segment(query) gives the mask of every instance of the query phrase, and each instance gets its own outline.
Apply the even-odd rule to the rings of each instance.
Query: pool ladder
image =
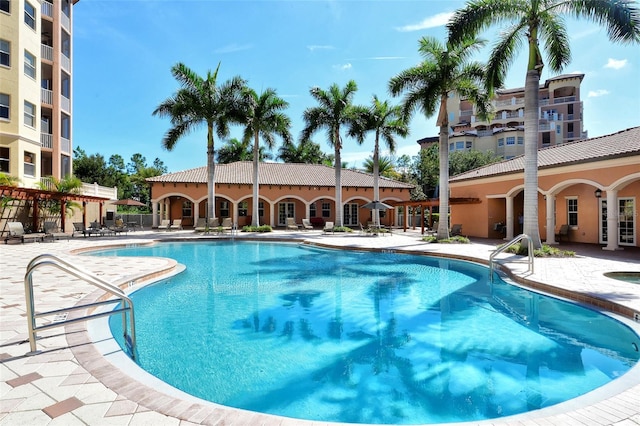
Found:
[[[527,260],[528,266],[527,273],[534,273],[534,252],[532,240],[525,234],[520,234],[510,241],[502,246],[493,251],[489,258],[490,274],[490,279],[493,283],[494,262],[494,258],[508,248],[514,244],[519,242],[525,238],[527,242]]]
[[[126,348],[130,357],[135,358],[136,339],[135,333],[134,309],[132,300],[119,288],[51,254],[43,254],[36,257],[28,264],[24,279],[30,350],[29,356],[37,353],[36,339],[38,331],[45,330],[68,324],[116,314],[122,314],[124,339]],[[87,283],[103,290],[116,298],[111,298],[102,301],[43,312],[35,312],[35,306],[33,286],[33,273],[42,266],[53,266]],[[121,303],[120,308],[103,312],[85,315],[70,319],[66,319],[67,312],[88,308],[93,308],[116,303]],[[64,319],[58,320],[54,318],[49,324],[37,325],[36,318],[48,317],[53,315],[58,315]],[[127,322],[130,327],[130,334],[127,333]]]

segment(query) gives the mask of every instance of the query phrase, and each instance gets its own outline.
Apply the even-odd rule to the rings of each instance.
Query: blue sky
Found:
[[[172,172],[206,165],[206,131],[203,127],[180,140],[172,152],[164,150],[160,141],[170,125],[168,121],[151,115],[156,106],[179,88],[169,71],[173,65],[181,61],[201,75],[220,64],[219,82],[239,74],[257,93],[271,87],[290,104],[287,112],[292,121],[292,134],[297,141],[304,124],[301,116],[305,108],[317,105],[308,92],[312,86],[327,88],[333,83],[343,86],[353,78],[359,87],[353,103],[369,105],[373,94],[397,104],[401,100],[388,95],[387,84],[391,77],[419,62],[418,41],[422,36],[433,36],[445,41],[445,22],[453,11],[464,6],[464,1],[349,0],[345,1],[296,0],[282,1],[248,1],[82,0],[74,6],[74,113],[73,134],[74,146],[83,148],[88,154],[122,155],[127,163],[133,153],[142,153],[150,165],[157,156]],[[592,23],[568,21],[573,61],[562,73],[580,72],[586,74],[582,85],[585,129],[592,138],[640,125],[640,47],[612,44],[604,30]],[[397,140],[396,155],[417,155],[419,138],[438,135],[435,119],[417,115],[411,120],[409,137]],[[372,154],[373,142],[371,138],[362,145],[345,138],[342,159],[358,167]],[[505,87],[523,87],[525,74],[525,54],[521,54],[509,73]],[[327,153],[332,153],[323,131],[312,137]],[[241,137],[241,127],[233,127],[231,137]],[[546,68],[540,81],[552,76]],[[481,36],[491,41],[491,31]],[[216,138],[216,149],[225,142]],[[477,58],[487,58],[486,51]]]

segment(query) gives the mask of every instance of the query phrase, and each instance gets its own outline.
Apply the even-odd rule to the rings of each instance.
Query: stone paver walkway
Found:
[[[24,290],[24,277],[27,265],[38,254],[47,253],[54,254],[116,285],[148,282],[163,274],[176,273],[177,263],[170,259],[91,257],[77,254],[84,249],[113,245],[149,243],[156,240],[197,237],[192,231],[162,232],[142,231],[116,237],[91,237],[44,243],[0,245],[0,425],[188,425],[195,424],[274,425],[321,424],[237,410],[201,401],[155,385],[134,369],[121,367],[111,354],[105,356],[104,342],[92,342],[85,322],[40,332],[37,344],[39,352],[30,357]],[[640,271],[640,249],[634,248],[613,252],[602,251],[599,246],[574,245],[565,247],[576,251],[576,258],[536,259],[534,274],[527,274],[525,265],[508,255],[499,255],[514,280],[523,284],[606,308],[624,315],[624,321],[640,333],[640,325],[632,321],[634,313],[640,313],[640,285],[607,278],[602,273],[617,271]],[[521,415],[488,421],[464,424],[527,425],[640,425],[640,365],[632,372],[602,388],[566,403]],[[251,236],[264,239],[299,239],[314,244],[365,250],[378,249],[452,256],[486,263],[497,241],[476,241],[468,245],[424,244],[416,232],[395,232],[393,236],[379,237],[322,234],[318,231],[304,232],[277,232]],[[102,292],[47,265],[33,275],[37,311],[49,310],[97,300]],[[240,234],[236,238],[245,238],[250,235]]]

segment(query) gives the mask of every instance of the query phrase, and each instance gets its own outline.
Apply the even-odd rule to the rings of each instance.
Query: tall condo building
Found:
[[[524,154],[524,87],[498,90],[492,102],[494,117],[489,121],[481,120],[476,114],[476,107],[468,100],[453,96],[449,98],[447,103],[450,130],[449,139],[449,151],[465,150],[492,151],[503,158],[508,159]],[[539,122],[538,144],[540,148],[586,139],[588,134],[583,129],[583,105],[580,95],[580,86],[585,74],[567,74],[548,79],[538,88],[539,108],[538,112]],[[438,142],[438,138],[429,137],[417,141],[424,148]]]
[[[20,187],[34,187],[41,179],[51,176],[60,179],[72,173],[72,16],[72,6],[79,0],[0,0],[0,172],[18,178]]]

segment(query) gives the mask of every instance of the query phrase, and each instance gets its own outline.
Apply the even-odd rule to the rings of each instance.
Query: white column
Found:
[[[507,196],[506,199],[506,240],[511,241],[514,237],[514,198],[511,196]]]
[[[271,203],[270,201],[270,207],[269,212],[270,210],[269,220],[270,226],[273,228],[275,228],[274,216],[276,207],[276,203]]]
[[[195,202],[193,203],[194,213],[194,227],[195,227],[198,221],[199,217],[199,202]]]
[[[158,202],[153,201],[151,204],[152,204],[152,227],[154,227],[154,228],[158,226]]]
[[[606,190],[607,212],[607,245],[603,249],[612,251],[621,249],[618,244],[619,237],[618,233],[619,207],[617,203],[617,190]]]
[[[555,240],[555,218],[553,208],[555,200],[555,195],[547,194],[546,197],[546,244],[549,245],[558,244]]]

